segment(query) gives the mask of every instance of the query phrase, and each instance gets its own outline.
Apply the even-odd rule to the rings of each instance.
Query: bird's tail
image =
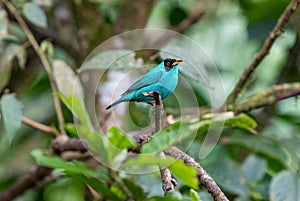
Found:
[[[127,101],[122,98],[121,98],[119,99],[111,104],[112,105],[107,106],[106,109],[107,110],[111,109],[112,107],[122,102]]]

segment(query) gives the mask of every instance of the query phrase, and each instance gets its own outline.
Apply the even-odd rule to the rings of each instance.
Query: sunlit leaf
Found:
[[[61,60],[54,60],[52,64],[53,74],[55,80],[58,87],[58,90],[62,93],[67,97],[72,96],[76,96],[82,99],[84,99],[84,94],[83,89],[78,77],[77,77],[72,69],[65,61]]]
[[[62,169],[65,173],[70,174],[82,174],[87,175],[93,177],[98,177],[99,175],[97,172],[89,168],[82,163],[78,161],[71,161],[73,162],[63,160],[57,156],[52,156],[44,154],[44,152],[42,150],[36,149],[34,150],[33,150],[31,154],[37,163],[37,164],[45,166],[51,168],[57,168]]]
[[[146,153],[153,153],[163,151],[163,150],[179,141],[191,133],[191,130],[187,127],[191,124],[187,122],[177,122],[177,123],[162,129],[162,130],[154,135],[150,140],[150,141],[143,145],[141,152],[145,154]],[[179,133],[179,129],[185,130],[187,132],[183,133]]]
[[[87,129],[91,131],[94,131],[94,129],[87,111],[83,101],[82,99],[76,96],[71,96],[67,97],[62,94],[63,93],[59,93],[57,94],[62,101],[69,109],[79,120],[80,121],[79,123],[85,127]]]
[[[142,154],[144,155],[139,155],[138,157],[131,159],[127,161],[123,164],[123,167],[127,167],[137,165],[143,166],[144,165],[155,165],[168,168],[171,172],[173,174],[180,179],[187,185],[195,189],[198,189],[198,186],[197,173],[194,167],[187,165],[180,160],[178,159],[172,158],[170,157],[162,158],[147,154]]]
[[[77,134],[83,139],[87,140],[90,146],[90,150],[98,155],[100,161],[110,167],[115,168],[119,168],[123,161],[126,157],[127,153],[127,147],[132,147],[136,144],[128,137],[124,134],[117,130],[117,128],[112,128],[107,136],[96,132],[92,125],[91,121],[87,112],[84,104],[82,100],[76,96],[71,96],[67,99],[63,94],[59,93],[58,95],[65,105],[72,111],[74,115],[78,118],[79,122],[76,122],[75,126]],[[71,128],[74,133],[74,128],[71,127]]]
[[[191,201],[201,201],[201,200],[198,194],[194,189],[190,189],[190,197]]]
[[[269,194],[270,198],[270,200],[275,201],[293,201],[300,200],[300,182],[299,175],[286,171],[282,171],[273,178],[271,182]]]
[[[253,133],[255,133],[256,122],[250,117],[247,115],[242,113],[236,116],[231,112],[226,112],[228,113],[212,114],[207,115],[199,121],[187,122],[188,121],[182,122],[178,122],[167,127],[162,129],[162,130],[153,136],[147,144],[143,145],[141,152],[144,153],[150,153],[159,152],[170,146],[180,142],[181,144],[183,139],[193,138],[194,140],[196,134],[205,134],[209,129],[227,127],[234,127],[244,129]]]
[[[52,43],[47,40],[43,40],[45,41],[42,41],[40,47],[41,51],[45,53],[51,58],[53,58],[54,52],[54,48]],[[73,74],[74,74],[73,70],[72,73]],[[56,60],[59,61],[61,60]]]
[[[11,143],[15,136],[17,132],[21,125],[21,120],[22,114],[21,107],[18,101],[14,95],[10,94],[6,94],[1,97],[1,102],[0,100],[1,106],[1,110],[3,121],[4,123],[7,136],[8,140],[9,138],[9,143]]]
[[[120,149],[125,149],[130,147],[134,147],[136,146],[136,142],[128,136],[120,131],[117,127],[111,127],[108,131],[107,136],[109,141],[115,146]]]
[[[47,17],[43,9],[36,4],[31,2],[26,2],[28,3],[25,3],[22,9],[22,11],[25,17],[32,23],[38,26],[43,27],[47,27]]]

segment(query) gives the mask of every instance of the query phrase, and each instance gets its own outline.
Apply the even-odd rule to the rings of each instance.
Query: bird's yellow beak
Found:
[[[171,65],[174,66],[179,64],[184,61],[182,60],[177,60]]]

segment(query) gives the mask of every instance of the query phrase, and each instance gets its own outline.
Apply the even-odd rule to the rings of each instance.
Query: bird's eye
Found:
[[[166,66],[170,66],[170,62],[165,63],[168,65]]]

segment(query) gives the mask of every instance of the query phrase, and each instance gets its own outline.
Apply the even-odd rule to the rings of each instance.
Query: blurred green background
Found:
[[[243,71],[250,63],[290,1],[284,0],[150,0],[68,0],[64,1],[52,0],[11,0],[11,4],[20,12],[52,65],[53,74],[59,90],[64,94],[71,91],[72,83],[68,80],[73,79],[79,74],[82,85],[75,94],[84,99],[94,126],[103,133],[114,124],[129,135],[149,131],[149,126],[153,120],[150,106],[132,103],[120,105],[110,117],[103,109],[113,100],[107,96],[113,90],[117,97],[123,90],[111,88],[116,86],[116,81],[122,80],[121,86],[129,86],[133,81],[158,63],[161,55],[150,51],[129,52],[118,62],[111,64],[113,70],[106,70],[112,59],[123,53],[118,50],[111,51],[90,65],[95,67],[82,72],[80,68],[87,57],[97,46],[119,33],[138,28],[160,28],[175,30],[186,20],[200,12],[204,14],[195,23],[181,30],[182,34],[197,43],[213,62],[219,74],[209,73],[209,83],[217,83],[221,76],[225,97],[231,92]],[[232,124],[222,130],[221,136],[217,144],[209,155],[203,159],[199,160],[199,153],[206,133],[200,129],[196,138],[186,152],[202,165],[223,190],[230,200],[241,201],[256,200],[293,201],[300,200],[300,179],[299,175],[300,153],[300,111],[297,96],[276,103],[272,105],[250,111],[246,113],[255,120],[257,135]],[[47,153],[54,136],[39,131],[23,124],[9,131],[4,125],[5,107],[14,107],[13,114],[20,113],[24,116],[44,124],[58,127],[49,78],[39,58],[30,44],[22,27],[18,24],[14,15],[1,0],[0,17],[0,79],[1,101],[0,148],[0,194],[8,189],[23,176],[37,163],[37,157],[33,158],[31,153],[35,150],[43,150]],[[299,8],[293,15],[282,34],[275,42],[270,51],[248,82],[246,87],[238,98],[239,102],[264,89],[280,83],[299,82],[300,78],[299,64],[300,45],[299,41],[300,25]],[[161,182],[158,174],[128,175],[111,171],[99,165],[90,167],[98,173],[106,176],[100,180],[107,186],[109,192],[115,193],[118,200],[213,200],[204,187],[194,192],[180,180],[175,192],[167,197],[162,197]],[[59,179],[28,191],[15,200],[21,201],[30,200],[111,200],[101,194],[97,197],[91,189],[85,186],[85,181],[64,173]],[[187,112],[178,112],[180,95],[188,104],[189,96],[184,83],[188,81],[191,92],[195,95],[196,107],[211,107],[211,98],[205,80],[195,78],[191,73],[182,71],[180,83],[174,94],[163,102],[169,114],[173,114],[175,119],[185,119],[190,120],[200,114]],[[66,124],[73,122],[73,116],[66,106],[62,106]],[[187,51],[191,48],[188,44],[178,42],[174,43]],[[165,46],[177,40],[176,36],[166,40]],[[7,93],[14,93],[13,100],[6,100]],[[207,66],[212,63],[203,61],[201,65]],[[180,141],[176,146],[181,147]],[[57,168],[58,172],[64,168]],[[68,132],[71,137],[75,136]]]

